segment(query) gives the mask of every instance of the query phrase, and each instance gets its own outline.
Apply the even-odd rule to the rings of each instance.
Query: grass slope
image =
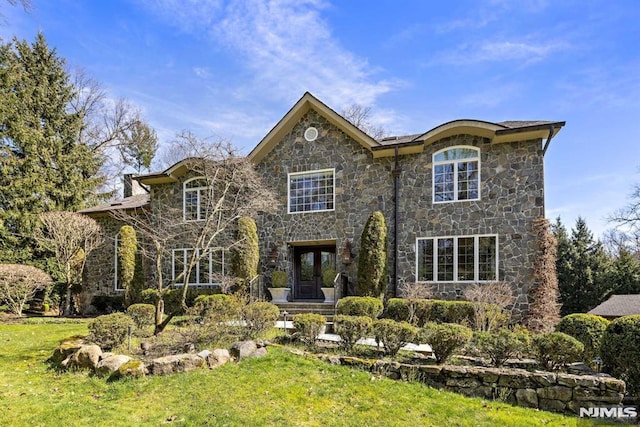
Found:
[[[227,365],[213,371],[204,370],[191,373],[116,382],[109,382],[82,372],[59,374],[49,370],[43,362],[63,337],[87,333],[86,323],[69,324],[0,324],[0,425],[23,426],[77,426],[98,425],[121,426],[145,425],[314,426],[403,426],[410,425],[433,426],[538,426],[575,426],[576,418],[474,399],[436,390],[416,383],[406,383],[374,378],[370,374],[299,357],[277,348],[269,348],[269,356]]]

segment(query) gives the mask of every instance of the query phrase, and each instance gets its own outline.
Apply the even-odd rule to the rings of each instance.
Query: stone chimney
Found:
[[[124,180],[123,196],[124,198],[131,197],[133,194],[133,180],[132,178],[133,174],[124,174]]]
[[[124,174],[123,181],[123,197],[125,198],[137,195],[146,194],[148,193],[148,190],[140,184],[137,180],[133,179],[133,174]]]

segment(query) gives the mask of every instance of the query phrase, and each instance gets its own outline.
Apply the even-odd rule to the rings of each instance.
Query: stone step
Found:
[[[333,319],[334,311],[334,304],[330,303],[322,303],[300,302],[289,302],[285,303],[276,303],[281,312],[286,311],[289,316],[305,313],[315,313],[320,314],[326,317],[329,322]]]

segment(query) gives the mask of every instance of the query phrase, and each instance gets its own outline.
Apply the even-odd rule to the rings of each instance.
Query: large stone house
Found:
[[[555,121],[512,121],[496,123],[476,120],[454,120],[419,134],[391,137],[375,140],[312,95],[307,92],[247,156],[280,201],[274,213],[256,215],[261,256],[261,270],[268,286],[271,270],[287,271],[293,301],[322,302],[321,279],[323,269],[332,268],[343,274],[344,285],[341,294],[353,293],[356,287],[360,237],[368,217],[375,211],[382,211],[388,226],[388,295],[400,295],[405,286],[414,284],[431,286],[437,298],[459,299],[469,284],[504,280],[512,285],[518,296],[515,311],[521,314],[528,309],[528,292],[533,280],[536,244],[532,223],[545,215],[544,196],[544,156],[551,140],[566,123]],[[189,183],[195,178],[179,163],[160,173],[134,177],[149,193],[134,196],[130,190],[124,200],[84,211],[110,224],[107,232],[115,235],[118,226],[104,216],[112,209],[136,209],[152,203],[160,190],[173,194],[173,203],[187,209],[195,194]],[[117,267],[112,242],[90,266],[95,272],[86,276],[92,293],[119,293],[114,273]],[[191,247],[186,243],[174,253],[178,257]]]

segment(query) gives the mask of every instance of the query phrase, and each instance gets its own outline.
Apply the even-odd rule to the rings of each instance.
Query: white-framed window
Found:
[[[305,172],[293,173],[288,174],[288,213],[331,211],[335,208],[335,169],[325,169]]]
[[[121,286],[119,278],[119,268],[118,257],[119,233],[116,233],[114,241],[114,280],[113,278],[114,283],[114,287],[115,291],[125,291],[125,288]]]
[[[207,208],[207,196],[209,189],[206,179],[202,177],[197,177],[185,181],[183,185],[183,216],[185,221],[197,221],[206,219],[208,209]]]
[[[440,203],[456,201],[476,200],[480,200],[480,149],[468,146],[458,146],[441,150],[433,154],[433,203]]]
[[[206,287],[211,286],[218,285],[226,273],[225,262],[225,251],[221,248],[213,248],[206,251],[199,261],[194,267],[188,277],[188,284],[195,287],[202,286]],[[173,249],[172,254],[172,279],[175,280],[180,274],[184,272],[195,250],[198,257],[202,249],[184,248]],[[176,283],[177,287],[184,283],[184,277]]]
[[[416,244],[416,278],[418,282],[475,282],[498,281],[498,237],[494,235],[476,235],[474,236],[458,236],[446,237],[418,238]]]

